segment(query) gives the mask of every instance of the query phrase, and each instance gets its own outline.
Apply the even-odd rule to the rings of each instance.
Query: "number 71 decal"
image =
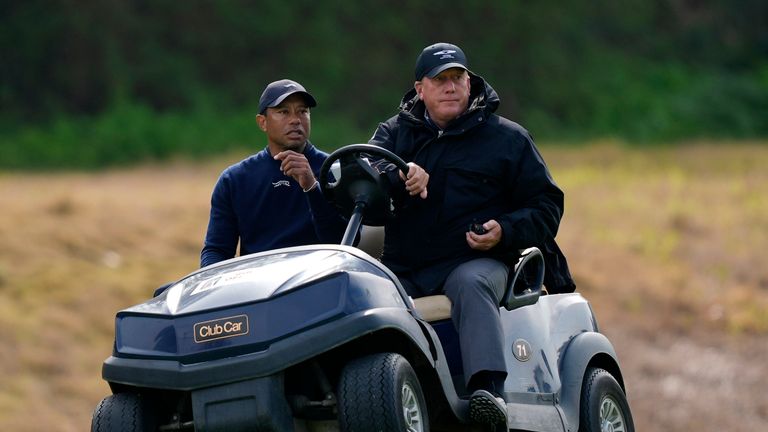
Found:
[[[513,354],[518,361],[524,362],[529,360],[532,354],[532,349],[530,344],[526,340],[522,339],[517,339],[514,343],[512,348]]]

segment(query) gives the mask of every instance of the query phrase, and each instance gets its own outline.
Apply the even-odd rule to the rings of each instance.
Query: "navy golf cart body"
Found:
[[[343,245],[312,245],[273,250],[225,261],[199,270],[179,280],[153,299],[117,313],[114,352],[104,363],[102,374],[114,393],[101,402],[94,413],[92,430],[169,431],[179,430],[212,431],[452,431],[481,430],[469,424],[458,337],[450,320],[450,305],[444,295],[412,300],[391,271],[365,251],[349,245],[365,217],[353,212]],[[509,413],[508,430],[541,431],[633,431],[620,366],[610,341],[600,332],[590,306],[580,294],[542,294],[543,261],[540,252],[533,247],[522,253],[500,308],[506,338],[505,347],[508,376],[503,390]],[[358,176],[341,171],[335,178]],[[355,151],[370,151],[359,145]]]

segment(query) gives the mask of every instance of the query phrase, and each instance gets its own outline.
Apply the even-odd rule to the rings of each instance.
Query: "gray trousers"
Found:
[[[452,303],[452,320],[459,337],[465,380],[467,384],[472,375],[480,371],[506,372],[503,331],[499,311],[499,304],[507,284],[509,268],[504,263],[490,258],[480,258],[460,264],[448,276],[444,285],[444,291]]]

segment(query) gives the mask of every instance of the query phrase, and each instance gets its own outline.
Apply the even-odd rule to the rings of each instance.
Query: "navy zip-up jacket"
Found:
[[[459,264],[483,256],[488,256],[507,261],[515,258],[520,249],[537,245],[544,253],[547,265],[555,264],[561,267],[548,269],[548,288],[573,284],[564,258],[554,242],[564,207],[564,195],[552,178],[544,161],[527,131],[518,124],[494,114],[500,100],[495,91],[479,76],[470,73],[471,90],[468,110],[441,131],[425,118],[425,105],[412,88],[401,101],[399,114],[380,124],[369,142],[392,151],[408,162],[415,162],[429,173],[428,198],[410,197],[405,191],[402,182],[394,169],[388,176],[390,182],[400,187],[395,188],[396,218],[385,226],[385,241],[382,262],[396,273],[406,275],[417,283],[425,293],[438,291],[448,274]],[[487,252],[471,249],[464,238],[470,223],[484,223],[490,219],[498,220],[503,230],[503,236],[499,244]]]
[[[324,243],[339,243],[343,236],[346,224],[335,209],[325,199],[319,186],[305,193],[297,182],[280,171],[280,161],[274,159],[267,148],[225,169],[220,176],[212,193],[210,218],[204,246],[201,252],[201,268],[234,257],[239,240],[241,256],[262,251],[298,245]],[[314,174],[317,178],[320,168],[328,155],[307,142],[303,153],[307,158]]]

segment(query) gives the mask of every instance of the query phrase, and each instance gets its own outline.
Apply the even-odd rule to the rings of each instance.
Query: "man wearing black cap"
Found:
[[[392,165],[377,164],[394,188],[396,218],[385,226],[385,241],[382,262],[395,272],[413,298],[444,292],[452,301],[452,319],[459,335],[466,384],[470,397],[470,416],[475,422],[498,425],[507,423],[506,403],[503,398],[506,367],[503,334],[499,311],[500,300],[508,281],[509,269],[521,249],[537,245],[555,266],[549,269],[545,282],[550,291],[572,290],[574,286],[563,257],[554,241],[563,210],[563,194],[552,179],[540,154],[527,131],[519,125],[494,113],[500,102],[498,95],[484,79],[469,71],[467,59],[462,49],[453,44],[439,43],[425,48],[416,60],[414,87],[402,98],[398,114],[379,125],[370,142],[393,151],[418,169],[410,171],[406,180]]]
[[[240,256],[271,249],[315,243],[337,243],[343,236],[345,225],[336,212],[325,200],[316,180],[320,167],[328,155],[310,144],[310,108],[316,106],[316,100],[303,86],[293,80],[283,79],[269,84],[261,95],[256,122],[267,137],[267,148],[224,170],[214,188],[211,200],[210,218],[204,246],[201,252],[201,268],[233,257],[240,242]]]

